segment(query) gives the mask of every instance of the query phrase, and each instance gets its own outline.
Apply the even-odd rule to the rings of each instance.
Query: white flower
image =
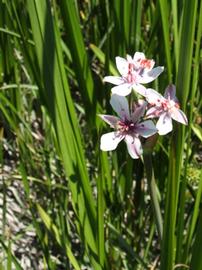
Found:
[[[154,64],[155,64],[154,60],[146,59],[144,54],[139,52],[135,52],[133,59],[130,55],[127,55],[126,59],[121,57],[116,57],[116,65],[118,70],[122,77],[116,76],[106,76],[103,81],[111,83],[115,85],[111,90],[113,94],[116,94],[122,96],[126,96],[131,93],[131,90],[134,89],[138,93],[145,96],[146,88],[142,85],[150,82],[156,79],[163,71],[165,67],[159,67],[153,68]]]
[[[142,153],[142,149],[141,142],[139,136],[146,138],[156,133],[157,133],[157,129],[151,120],[144,121],[140,122],[140,119],[144,114],[147,103],[145,102],[138,104],[134,107],[134,110],[130,115],[128,103],[126,98],[115,94],[113,94],[111,98],[110,102],[114,110],[119,116],[105,115],[98,115],[113,128],[115,129],[115,131],[102,135],[100,148],[104,151],[108,151],[116,149],[117,145],[123,140],[126,142],[128,151],[131,157],[135,159],[139,158]]]
[[[146,100],[153,106],[147,111],[146,115],[148,119],[149,118],[159,117],[159,119],[156,126],[160,135],[164,135],[170,132],[173,128],[172,123],[172,119],[186,125],[188,124],[187,118],[183,111],[179,109],[179,103],[176,97],[176,89],[174,85],[169,85],[166,89],[164,96],[164,97],[153,89],[147,89]]]

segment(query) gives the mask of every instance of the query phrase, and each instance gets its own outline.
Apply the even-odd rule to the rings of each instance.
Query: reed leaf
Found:
[[[65,168],[68,178],[72,193],[74,208],[78,215],[86,237],[87,242],[95,254],[97,253],[94,235],[95,231],[95,213],[94,202],[90,185],[86,170],[79,128],[77,122],[74,108],[65,74],[62,57],[61,44],[57,27],[51,13],[50,2],[32,1],[28,1],[27,5],[30,16],[34,40],[37,46],[35,47],[41,74],[42,81],[44,82],[44,88],[39,90],[44,92],[42,94],[46,99],[46,104],[55,128],[57,138]],[[77,193],[79,189],[81,193]],[[85,211],[86,207],[89,211]],[[77,209],[76,205],[80,206]]]

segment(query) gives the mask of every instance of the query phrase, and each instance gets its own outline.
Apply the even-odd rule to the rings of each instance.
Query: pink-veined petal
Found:
[[[115,58],[116,62],[116,65],[119,72],[122,76],[126,76],[126,75],[128,72],[128,61],[124,58],[118,56],[118,57]]]
[[[103,78],[103,82],[106,82],[111,83],[115,85],[119,85],[123,83],[124,83],[124,79],[122,77],[114,76],[107,76]]]
[[[127,99],[125,97],[117,95],[118,94],[112,94],[110,101],[110,103],[114,111],[119,115],[121,119],[130,119],[129,107]]]
[[[112,88],[111,90],[112,94],[116,94],[120,96],[126,96],[130,94],[131,92],[132,87],[131,84],[125,83],[123,83],[119,85]]]
[[[115,128],[117,124],[118,120],[119,122],[120,120],[118,117],[110,115],[105,115],[99,114],[98,116],[112,127]]]
[[[188,124],[188,122],[187,118],[185,114],[182,110],[176,108],[172,110],[171,115],[171,116],[174,120],[183,124],[186,125]]]
[[[156,107],[152,107],[148,109],[146,113],[146,118],[152,118],[159,117],[159,115],[163,112]]]
[[[146,93],[145,97],[148,102],[148,103],[153,104],[157,104],[161,101],[165,100],[165,98],[159,93],[153,89],[149,88],[147,90],[146,88]]]
[[[171,84],[170,86],[169,84],[165,91],[164,97],[169,100],[172,100],[178,103],[178,100],[176,96],[176,89],[175,85]]]
[[[137,77],[137,82],[141,84],[145,84],[153,81],[154,80],[163,72],[164,68],[165,67],[158,66],[160,67],[157,67],[153,69],[148,72],[144,73],[140,76]]]
[[[115,132],[109,132],[111,133],[107,133],[101,136],[101,138],[100,149],[104,151],[108,151],[115,150],[120,141],[123,140],[124,137],[122,136],[117,136],[117,133]]]
[[[132,86],[134,91],[143,96],[146,96],[147,90],[143,85],[139,84],[133,84],[133,86]]]
[[[143,60],[141,59],[145,59],[145,57],[144,53],[140,52],[136,52],[133,57],[133,61],[137,62],[138,61]]]
[[[167,113],[166,112],[162,114],[157,122],[156,129],[157,127],[159,135],[164,135],[172,131],[173,127],[172,124],[172,120],[171,116]]]
[[[138,159],[142,153],[143,152],[140,140],[138,139],[140,138],[129,136],[131,135],[126,135],[125,139],[126,145],[127,143],[127,148],[130,155],[133,159]]]
[[[136,127],[135,132],[136,132],[140,135],[145,138],[147,138],[153,135],[158,132],[158,131],[154,124],[151,120],[147,120],[145,121],[140,123],[136,125]]]
[[[144,115],[147,104],[147,102],[143,100],[139,100],[138,103],[135,103],[133,108],[133,112],[131,114],[131,120],[134,122],[132,123],[137,123],[140,118]]]

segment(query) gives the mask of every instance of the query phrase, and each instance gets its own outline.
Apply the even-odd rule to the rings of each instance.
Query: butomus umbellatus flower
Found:
[[[145,96],[145,92],[146,88],[141,84],[146,84],[156,79],[163,71],[164,67],[160,66],[153,69],[155,62],[151,59],[146,59],[144,53],[136,52],[133,57],[133,58],[129,55],[127,55],[126,59],[121,57],[116,57],[116,65],[119,72],[121,76],[108,76],[104,77],[103,81],[111,83],[115,85],[111,90],[113,94],[116,94],[122,96],[126,96],[131,93],[132,89],[141,95]]]
[[[123,139],[126,143],[127,147],[129,153],[131,157],[135,159],[139,158],[142,153],[142,147],[140,137],[147,138],[158,132],[154,124],[151,120],[141,121],[141,119],[144,115],[147,104],[144,100],[133,106],[133,111],[130,113],[127,99],[125,97],[114,94],[111,97],[110,103],[118,116],[106,115],[98,115],[113,128],[115,129],[115,131],[102,135],[101,140],[100,148],[104,151],[108,151],[116,149],[117,146]]]
[[[174,85],[170,85],[166,88],[164,96],[154,90],[150,88],[146,90],[147,94],[145,95],[146,99],[150,104],[152,107],[147,111],[146,116],[148,118],[152,118],[159,117],[159,120],[157,121],[156,128],[157,128],[160,135],[164,135],[172,131],[173,127],[172,123],[172,119],[183,124],[187,125],[188,121],[186,116],[182,110],[180,110],[180,108],[178,100],[176,96],[176,88]]]

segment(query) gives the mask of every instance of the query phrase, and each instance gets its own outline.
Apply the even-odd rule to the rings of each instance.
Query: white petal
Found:
[[[116,148],[119,143],[124,137],[122,136],[117,136],[117,133],[115,132],[109,132],[111,133],[107,133],[101,136],[101,140],[100,149],[104,151],[110,151],[116,149]]]
[[[133,159],[138,159],[142,153],[143,152],[140,140],[138,139],[140,138],[129,136],[131,135],[126,135],[125,139],[126,145],[127,143],[127,148],[130,155]]]
[[[169,99],[171,97],[175,97],[176,95],[176,89],[175,85],[171,85],[173,84],[169,85],[168,85],[165,91],[164,97],[167,99]]]
[[[148,109],[146,113],[146,118],[152,118],[159,117],[159,116],[161,113],[161,111],[156,107],[152,107]]]
[[[133,84],[133,86],[132,86],[134,90],[134,91],[143,96],[146,96],[147,91],[146,90],[146,89],[143,85],[139,84]]]
[[[186,125],[188,124],[188,121],[186,116],[182,110],[175,108],[177,109],[173,109],[171,113],[171,117],[176,121]]]
[[[114,76],[107,76],[103,78],[103,82],[107,82],[111,83],[115,85],[118,85],[124,83],[124,79],[122,77]]]
[[[158,129],[158,133],[161,135],[164,135],[170,132],[173,128],[172,124],[172,120],[171,116],[167,113],[163,113],[160,117],[157,123],[156,128]]]
[[[158,132],[158,131],[154,124],[151,120],[147,120],[147,121],[142,122],[136,125],[136,127],[135,131],[140,135],[145,138],[147,138],[153,135]]]
[[[123,119],[130,119],[129,107],[127,99],[125,97],[117,95],[118,94],[114,94],[111,96],[110,103],[114,111]]]
[[[126,58],[129,63],[132,63],[133,61],[133,60],[131,56],[127,54],[126,57]]]
[[[136,52],[134,55],[133,59],[135,62],[139,61],[143,59],[145,59],[145,57],[144,53],[140,52]]]
[[[120,122],[120,119],[118,117],[110,115],[105,115],[99,114],[98,116],[100,117],[107,123],[112,127],[114,128],[116,125],[119,120]]]
[[[125,76],[128,72],[128,61],[124,58],[120,57],[116,57],[115,59],[116,61],[116,65],[119,72],[122,76]]]
[[[138,76],[137,78],[137,82],[141,84],[141,83],[144,84],[151,82],[154,80],[163,72],[164,68],[165,67],[157,67],[153,69],[148,72],[142,74],[142,76]]]
[[[169,100],[174,100],[172,101],[178,102],[178,99],[176,97],[176,89],[175,85],[172,85],[172,84],[168,86],[165,91],[164,97]]]
[[[147,90],[146,88],[146,93],[145,97],[148,102],[148,103],[153,104],[157,104],[161,101],[165,100],[163,96],[159,93],[153,89],[149,88]]]
[[[124,84],[121,84],[112,88],[111,90],[112,94],[116,94],[120,96],[126,96],[130,94],[131,92],[132,87],[131,84],[126,83],[122,83]]]
[[[131,118],[133,122],[133,123],[137,123],[140,118],[144,115],[147,104],[147,102],[142,100],[139,100],[139,102],[135,104],[134,105],[133,113],[131,114]]]

